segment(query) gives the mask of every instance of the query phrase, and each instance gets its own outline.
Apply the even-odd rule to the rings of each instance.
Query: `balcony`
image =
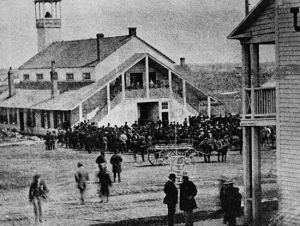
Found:
[[[54,27],[59,28],[61,27],[61,19],[47,18],[43,18],[45,19],[37,19],[36,22],[36,27],[39,28],[56,28]]]
[[[244,106],[246,114],[244,114],[242,119],[241,126],[265,126],[276,125],[276,87],[259,87],[257,88],[247,88],[244,90],[245,100]]]

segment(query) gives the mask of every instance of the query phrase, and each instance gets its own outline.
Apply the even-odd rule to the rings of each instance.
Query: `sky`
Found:
[[[238,40],[228,40],[227,37],[234,28],[241,22],[245,15],[245,0],[239,0],[116,0],[62,0],[62,40],[73,40],[95,38],[97,33],[103,33],[105,37],[113,36],[128,35],[128,27],[137,27],[137,35],[144,40],[168,56],[178,64],[180,57],[186,57],[186,63],[194,63],[201,64],[210,63],[241,62],[241,48]],[[0,0],[0,68],[19,67],[37,53],[37,31],[35,25],[35,19],[34,0]],[[274,61],[274,52],[273,47],[266,47],[261,50],[262,61]],[[259,0],[249,0],[251,10]]]

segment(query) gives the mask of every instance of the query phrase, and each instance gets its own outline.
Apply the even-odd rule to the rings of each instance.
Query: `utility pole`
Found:
[[[245,0],[245,15],[247,16],[249,13],[249,0]]]

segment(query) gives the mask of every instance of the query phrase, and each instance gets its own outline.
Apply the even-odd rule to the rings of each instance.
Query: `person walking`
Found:
[[[112,165],[112,169],[114,176],[114,182],[116,182],[116,177],[118,174],[118,182],[121,182],[121,178],[120,175],[122,171],[121,164],[121,163],[123,160],[121,156],[119,155],[117,150],[115,148],[114,155],[111,157],[110,162]]]
[[[242,196],[239,192],[239,188],[233,186],[233,182],[232,180],[228,180],[223,183],[224,186],[222,195],[220,196],[221,206],[224,213],[224,218],[223,222],[224,224],[228,223],[229,226],[236,226],[236,217],[237,217],[241,215],[241,204]]]
[[[77,184],[77,188],[79,189],[80,193],[80,200],[82,205],[86,204],[85,203],[85,193],[87,185],[87,183],[89,180],[89,175],[84,168],[82,163],[80,162],[78,162],[77,166],[78,168],[75,174],[75,180]]]
[[[29,191],[29,200],[33,205],[34,209],[35,221],[36,223],[41,222],[42,222],[42,201],[44,201],[47,199],[47,195],[49,192],[49,190],[44,180],[42,179],[41,178],[39,174],[35,174],[37,175],[34,175],[33,180],[31,183]]]
[[[175,184],[176,176],[176,175],[172,173],[169,175],[169,179],[166,183],[164,187],[164,192],[166,195],[163,202],[165,204],[167,204],[168,210],[168,225],[170,226],[174,226],[174,217],[176,210],[176,205],[178,202],[178,191]]]
[[[197,208],[197,205],[195,201],[195,197],[197,193],[197,189],[195,185],[192,181],[189,181],[189,177],[187,172],[183,172],[183,177],[182,175],[183,181],[180,185],[180,210],[183,210],[186,219],[186,223],[185,226],[192,226],[193,224],[193,209]]]

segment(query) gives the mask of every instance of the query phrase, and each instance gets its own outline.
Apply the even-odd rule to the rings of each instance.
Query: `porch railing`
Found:
[[[246,102],[244,103],[246,108],[245,110],[246,114],[245,113],[245,118],[268,117],[276,117],[276,91],[275,87],[258,87],[256,88],[246,88],[245,91],[245,100]]]

